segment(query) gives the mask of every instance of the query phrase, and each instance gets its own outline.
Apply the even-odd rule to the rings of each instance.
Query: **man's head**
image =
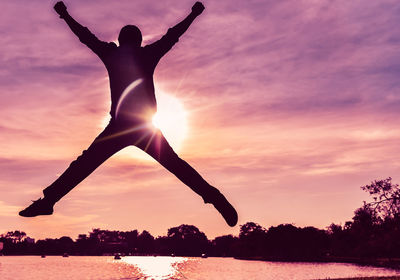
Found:
[[[118,39],[120,46],[123,45],[130,45],[134,47],[140,47],[142,42],[142,35],[140,30],[137,26],[133,25],[125,25],[121,30],[119,34]]]

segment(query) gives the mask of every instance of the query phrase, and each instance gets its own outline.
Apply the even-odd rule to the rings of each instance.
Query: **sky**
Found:
[[[110,97],[107,73],[100,60],[77,39],[52,8],[56,1],[23,0],[17,1],[6,0],[1,3],[0,71],[0,234],[12,230],[22,230],[34,238],[70,236],[74,239],[81,233],[86,233],[95,228],[114,230],[147,230],[155,236],[166,235],[168,228],[184,224],[194,224],[210,238],[226,234],[238,234],[241,224],[252,221],[267,228],[283,223],[324,228],[333,223],[343,224],[352,218],[355,210],[370,197],[359,188],[374,180],[390,177],[399,184],[400,96],[400,3],[396,1],[338,1],[288,0],[204,1],[205,10],[168,54],[160,62],[155,73],[156,96],[167,95],[178,100],[185,111],[187,127],[182,143],[174,147],[180,156],[197,169],[209,183],[219,188],[238,210],[239,222],[235,228],[228,227],[218,212],[156,162],[134,147],[127,148],[110,159],[57,204],[53,215],[30,218],[19,217],[17,213],[42,195],[42,189],[51,184],[103,129],[108,117]],[[145,44],[154,42],[189,13],[195,1],[181,0],[150,1],[140,0],[97,0],[83,1],[71,0],[65,2],[71,15],[103,41],[116,41],[120,28],[127,24],[136,24],[142,31]]]

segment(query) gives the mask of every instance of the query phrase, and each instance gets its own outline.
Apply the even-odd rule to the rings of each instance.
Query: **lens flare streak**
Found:
[[[126,88],[121,95],[117,104],[116,109],[115,116],[118,117],[118,114],[121,106],[126,97],[139,85],[141,84],[143,80],[142,79],[138,79],[134,81],[127,87]]]

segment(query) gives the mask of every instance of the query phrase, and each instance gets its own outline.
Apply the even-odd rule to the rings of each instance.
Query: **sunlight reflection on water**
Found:
[[[181,272],[179,271],[178,264],[188,261],[188,258],[180,257],[165,257],[161,256],[157,257],[132,257],[128,256],[122,258],[122,261],[128,264],[133,265],[139,269],[144,275],[150,277],[151,280],[158,280],[171,279],[171,277],[179,276],[183,276]]]

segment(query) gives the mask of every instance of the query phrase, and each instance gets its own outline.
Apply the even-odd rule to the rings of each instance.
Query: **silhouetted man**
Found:
[[[54,9],[67,24],[80,41],[89,47],[103,62],[109,75],[111,94],[111,121],[94,141],[65,171],[58,179],[43,191],[45,198],[40,198],[19,213],[21,216],[30,217],[53,214],[53,205],[58,201],[91,173],[106,160],[121,149],[130,145],[134,145],[147,153],[194,191],[202,197],[205,203],[211,203],[222,214],[228,225],[233,226],[237,223],[237,214],[234,208],[216,188],[208,184],[188,163],[178,157],[159,130],[154,127],[151,122],[152,117],[156,111],[156,102],[153,78],[155,68],[161,58],[168,52],[190,25],[204,10],[203,3],[197,2],[193,5],[191,13],[182,21],[172,28],[159,40],[142,48],[142,34],[138,27],[132,25],[128,25],[122,28],[118,37],[119,47],[114,43],[108,43],[101,41],[86,28],[81,25],[70,16],[63,2],[57,2]]]

